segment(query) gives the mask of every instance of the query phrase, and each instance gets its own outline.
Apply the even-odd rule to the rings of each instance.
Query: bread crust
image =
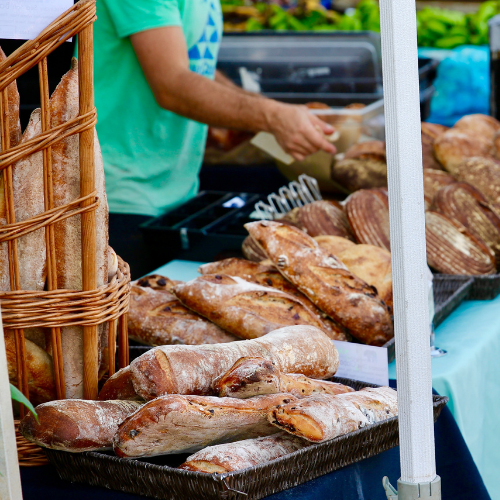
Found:
[[[326,252],[332,255],[336,255],[341,252],[357,244],[352,241],[343,237],[328,235],[322,235],[314,237],[315,240],[322,249]]]
[[[132,381],[130,366],[126,366],[116,372],[108,379],[99,393],[98,398],[100,401],[117,400],[144,401],[135,391]]]
[[[135,413],[122,422],[114,439],[114,451],[120,457],[141,457],[197,451],[207,446],[263,436],[276,433],[276,429],[267,421],[267,414],[271,408],[287,402],[292,402],[296,399],[288,394],[274,394],[244,400],[229,398],[221,398],[206,396],[193,396],[171,395],[163,396],[147,403]]]
[[[250,236],[247,236],[242,244],[242,252],[245,258],[251,261],[259,262],[267,258],[266,254]]]
[[[31,413],[22,420],[20,427],[20,431],[25,438],[43,447],[70,452],[79,452],[109,449],[112,445],[112,440],[118,429],[119,424],[129,415],[134,412],[140,407],[141,403],[129,401],[98,401],[76,400],[60,400],[43,404],[36,408],[39,424]]]
[[[360,341],[374,345],[382,345],[393,336],[392,318],[387,307],[376,293],[375,289],[352,274],[340,260],[322,251],[314,240],[296,228],[285,226],[277,222],[261,221],[244,225],[249,232],[265,250],[282,274],[299,288],[317,306],[336,321],[348,329],[350,333]]]
[[[200,344],[232,342],[238,339],[221,328],[183,306],[177,298],[165,289],[154,289],[149,287],[131,286],[130,306],[128,316],[128,326],[129,338],[141,343],[153,346],[175,344],[196,345]]]
[[[428,169],[423,171],[424,189],[424,197],[425,207],[427,211],[431,208],[434,198],[439,190],[444,187],[448,185],[452,184],[456,182],[455,178],[446,172],[439,170],[432,170]]]
[[[367,388],[360,391],[333,396],[322,394],[314,395],[294,403],[283,405],[270,411],[268,415],[269,421],[280,429],[313,442],[323,442],[395,416],[398,414],[397,397],[397,392],[387,386],[377,388]]]
[[[264,358],[273,361],[284,373],[300,373],[312,378],[323,379],[333,376],[339,365],[338,353],[334,345],[326,334],[314,327],[301,325],[279,329],[260,338],[223,344],[211,344],[196,346],[160,346],[150,350],[134,360],[130,365],[133,385],[137,394],[147,400],[167,394],[213,395],[214,391],[212,386],[214,379],[228,371],[239,358],[247,356]]]

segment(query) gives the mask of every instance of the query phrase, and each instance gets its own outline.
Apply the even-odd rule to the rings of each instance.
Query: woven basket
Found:
[[[38,37],[25,43],[0,64],[0,135],[1,141],[0,168],[4,183],[7,224],[0,226],[0,242],[7,242],[10,268],[10,292],[0,292],[4,330],[14,331],[16,354],[18,387],[25,396],[29,398],[24,329],[43,326],[49,332],[57,399],[65,399],[65,385],[61,339],[61,328],[69,326],[81,326],[83,330],[83,389],[85,399],[96,399],[98,392],[99,375],[98,326],[105,323],[109,325],[109,346],[115,346],[118,339],[119,355],[117,364],[115,348],[109,350],[109,375],[113,374],[117,366],[122,367],[128,364],[127,314],[130,290],[130,272],[127,264],[119,259],[117,275],[106,285],[97,287],[96,240],[96,222],[95,211],[99,204],[94,178],[94,138],[96,118],[93,83],[93,23],[96,18],[95,0],[80,0],[41,32]],[[78,70],[80,107],[78,116],[56,127],[51,127],[47,59],[48,55],[67,40],[79,34]],[[29,141],[10,147],[8,86],[20,76],[38,65],[40,87],[41,133]],[[79,214],[81,221],[83,291],[57,289],[56,251],[54,241],[54,223]],[[44,195],[45,212],[19,223],[15,219],[12,166],[21,159],[41,151],[43,153]],[[79,134],[80,170],[80,197],[62,206],[54,206],[51,147],[60,141],[74,134]],[[44,228],[47,252],[47,276],[46,291],[29,291],[20,289],[19,261],[17,239],[22,236]],[[21,465],[41,465],[45,460],[42,451],[18,435],[18,451]],[[21,405],[20,413],[21,419],[27,410]]]
[[[194,499],[214,499],[255,500],[293,487],[351,464],[376,455],[399,445],[398,418],[394,417],[385,421],[372,425],[326,442],[308,447],[261,465],[234,472],[219,474],[207,474],[176,469],[188,455],[175,455],[138,460],[122,459],[105,453],[91,452],[77,454],[51,450],[46,450],[49,461],[55,466],[62,479],[93,485],[163,500]],[[433,400],[434,417],[436,420],[449,398],[434,395]],[[344,383],[358,390],[364,387],[374,387],[373,385],[335,377],[334,381]]]
[[[500,274],[474,276],[468,275],[458,275],[436,274],[434,276],[434,283],[460,280],[464,282],[471,279],[473,282],[467,297],[468,300],[491,300],[497,297],[500,293]]]

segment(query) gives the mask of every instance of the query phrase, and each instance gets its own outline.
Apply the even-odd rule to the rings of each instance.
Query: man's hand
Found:
[[[310,113],[305,107],[283,104],[258,95],[253,95],[229,84],[219,74],[214,81],[189,70],[188,52],[182,28],[174,26],[146,30],[132,35],[130,39],[145,76],[159,105],[163,108],[196,121],[213,126],[256,132],[265,131],[272,133],[284,150],[298,161],[321,149],[333,154],[337,150],[325,139],[324,134],[332,134],[334,129]]]
[[[319,150],[334,154],[336,153],[336,148],[325,137],[325,135],[330,135],[335,132],[334,128],[314,115],[304,106],[288,105],[269,100],[268,103],[268,131],[273,134],[282,148],[296,160],[300,161]]]

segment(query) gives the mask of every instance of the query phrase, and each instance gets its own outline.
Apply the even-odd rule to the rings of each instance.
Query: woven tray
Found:
[[[259,499],[301,484],[320,476],[383,452],[399,444],[398,418],[394,417],[387,420],[320,444],[300,450],[265,464],[235,472],[220,474],[208,474],[175,469],[188,455],[174,455],[143,460],[127,460],[99,452],[90,452],[77,454],[45,449],[49,460],[56,468],[61,478],[73,482],[79,482],[164,500],[193,499]],[[448,401],[447,397],[433,396],[433,408],[435,421]],[[350,386],[357,390],[374,385],[342,378],[332,379]]]
[[[463,275],[434,274],[434,283],[446,281],[454,281],[458,279],[462,280],[464,282],[470,279],[473,281],[471,288],[467,296],[467,300],[491,300],[497,297],[500,293],[500,274],[475,276]]]

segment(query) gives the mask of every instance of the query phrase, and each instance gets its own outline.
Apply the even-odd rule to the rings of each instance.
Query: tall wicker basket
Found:
[[[118,274],[106,285],[97,288],[96,249],[96,220],[95,211],[99,203],[95,188],[94,171],[94,131],[96,120],[93,83],[93,23],[96,18],[95,0],[81,0],[52,23],[35,39],[27,42],[0,64],[0,113],[1,137],[0,168],[4,183],[7,225],[0,226],[0,242],[7,242],[8,246],[11,292],[0,292],[0,298],[4,328],[14,332],[16,351],[18,388],[29,398],[24,332],[26,328],[43,327],[50,331],[50,343],[52,352],[57,399],[65,399],[65,387],[60,328],[68,326],[81,326],[83,330],[83,358],[84,398],[96,399],[98,391],[98,325],[108,322],[109,326],[109,346],[115,346],[118,338],[118,366],[122,367],[128,364],[127,318],[130,275],[128,265],[119,259]],[[50,119],[47,56],[60,45],[78,33],[79,116],[56,127],[51,127]],[[42,133],[35,138],[10,148],[7,85],[36,65],[39,69]],[[53,226],[56,222],[78,214],[81,216],[82,255],[82,291],[57,289],[57,276]],[[17,160],[43,150],[44,192],[44,212],[28,220],[15,222],[12,167]],[[73,134],[79,134],[80,176],[80,197],[63,206],[54,206],[51,149],[54,144]],[[17,243],[19,237],[44,227],[47,252],[47,291],[25,291],[20,289],[19,261]],[[42,450],[18,436],[18,450],[21,465],[40,465],[46,461]],[[116,366],[115,348],[109,348],[109,375],[113,374]]]

